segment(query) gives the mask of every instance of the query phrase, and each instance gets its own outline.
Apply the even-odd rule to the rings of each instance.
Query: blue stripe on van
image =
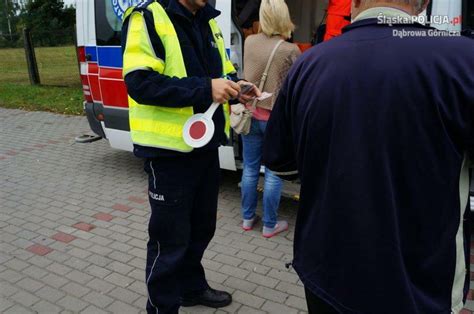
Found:
[[[122,54],[121,47],[97,47],[98,53],[98,60],[99,66],[121,68],[123,67]]]
[[[86,55],[90,55],[90,59],[89,61],[93,62],[97,62],[97,47],[93,46],[86,46],[85,49],[85,53]]]

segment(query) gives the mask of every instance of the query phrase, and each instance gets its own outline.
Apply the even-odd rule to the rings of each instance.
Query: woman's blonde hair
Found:
[[[294,31],[295,27],[291,20],[289,10],[287,5],[284,0],[262,0],[259,13],[260,31],[269,36],[276,35],[280,35],[286,38],[290,38],[293,31]]]

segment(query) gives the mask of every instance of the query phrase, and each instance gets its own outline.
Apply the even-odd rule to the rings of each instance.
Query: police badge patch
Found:
[[[119,19],[122,19],[125,12],[128,7],[139,4],[139,3],[143,1],[140,0],[111,0],[112,5],[114,12]]]

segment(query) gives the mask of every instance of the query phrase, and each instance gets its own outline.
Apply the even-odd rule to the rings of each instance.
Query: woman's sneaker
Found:
[[[278,234],[287,230],[288,230],[288,222],[283,220],[282,221],[278,221],[274,227],[273,228],[263,227],[263,237],[268,238],[270,238]]]
[[[258,222],[260,216],[256,215],[251,219],[243,219],[243,221],[242,226],[243,230],[248,231],[252,230],[254,225]]]

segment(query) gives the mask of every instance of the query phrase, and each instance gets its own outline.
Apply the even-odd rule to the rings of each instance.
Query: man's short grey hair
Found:
[[[411,5],[418,10],[421,10],[425,1],[423,0],[383,0],[383,2],[389,2],[401,4]],[[377,2],[381,2],[381,0],[363,0],[362,2],[365,4],[376,4]]]

